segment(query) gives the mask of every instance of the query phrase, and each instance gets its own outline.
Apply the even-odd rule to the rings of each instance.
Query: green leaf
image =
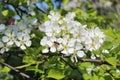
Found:
[[[30,56],[26,56],[23,58],[23,62],[26,63],[30,63],[33,64],[37,62]]]
[[[107,74],[108,75],[105,75],[104,79],[107,80],[115,80],[111,78],[113,77],[111,76]]]
[[[113,49],[109,52],[111,53],[113,53],[117,54],[120,50],[120,44],[116,45],[115,45]]]
[[[116,67],[116,57],[111,57],[106,59],[107,62],[115,67]]]
[[[60,70],[50,69],[52,70],[49,70],[47,78],[48,76],[48,78],[61,79],[65,77],[63,73],[62,74]]]
[[[90,78],[90,76],[88,74],[84,73],[83,76],[85,80],[89,80]]]
[[[7,9],[5,10],[4,10],[1,12],[4,17],[9,17],[15,15],[15,12],[11,10]]]
[[[92,80],[99,80],[98,76],[95,74],[94,74],[92,78]]]
[[[0,73],[3,73],[11,71],[9,70],[11,69],[7,67],[3,67],[5,68],[0,69]]]
[[[63,3],[66,4],[70,1],[68,0],[62,0]]]
[[[114,30],[111,28],[110,28],[106,30],[102,30],[106,36],[107,38],[107,40],[112,40],[117,37]]]
[[[28,66],[27,68],[26,66],[26,71],[32,71],[40,73],[44,73],[44,71],[40,69],[37,68],[36,70],[36,66]]]
[[[9,10],[4,10],[3,12],[2,10],[2,15],[6,17],[7,15],[8,17],[8,14]]]

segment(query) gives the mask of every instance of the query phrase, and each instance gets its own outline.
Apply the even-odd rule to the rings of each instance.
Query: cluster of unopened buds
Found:
[[[59,14],[60,13],[57,13],[53,12],[52,10],[48,16],[49,20],[44,22],[40,27],[39,25],[39,30],[45,33],[46,36],[43,37],[40,42],[41,46],[42,46],[46,47],[42,50],[42,53],[47,53],[52,52],[50,53],[60,52],[60,54],[62,54],[66,56],[71,56],[71,60],[73,61],[77,61],[77,57],[82,57],[86,56],[85,50],[86,51],[91,51],[99,49],[101,45],[104,41],[105,37],[103,33],[103,31],[102,33],[98,27],[96,27],[89,29],[88,30],[87,25],[83,25],[79,22],[74,20],[75,14],[74,12],[70,12],[64,17]]]

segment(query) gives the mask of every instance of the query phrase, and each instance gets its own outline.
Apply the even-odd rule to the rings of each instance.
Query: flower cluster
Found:
[[[31,20],[29,20],[23,19],[22,21],[18,22],[17,21],[15,25],[9,25],[5,26],[4,24],[0,24],[0,36],[1,34],[0,38],[1,36],[0,43],[0,53],[3,53],[7,51],[12,47],[15,46],[19,47],[23,50],[27,48],[25,47],[30,47],[31,45],[30,35],[32,28],[31,24],[32,25],[34,25],[35,21],[34,23],[35,19]]]
[[[40,42],[40,45],[46,47],[41,51],[44,53],[48,53],[50,51],[52,53],[59,52],[67,56],[72,55],[71,60],[75,61],[74,60],[74,59],[77,60],[77,56],[80,57],[84,57],[86,55],[85,52],[86,51],[91,51],[99,49],[104,40],[105,36],[104,37],[103,31],[102,33],[98,27],[97,27],[90,29],[87,28],[87,25],[83,25],[79,22],[74,20],[75,15],[76,16],[74,12],[69,12],[64,18],[59,14],[52,11],[51,11],[49,15],[48,16],[49,20],[45,22],[40,26],[39,25],[39,30],[45,33],[46,36],[43,37]]]

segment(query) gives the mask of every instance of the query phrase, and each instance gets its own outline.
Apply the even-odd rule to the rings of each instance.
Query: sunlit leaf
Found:
[[[107,58],[106,61],[113,66],[116,67],[116,57],[109,57],[111,58]]]
[[[47,78],[48,76],[48,78],[61,79],[65,77],[65,75],[58,70],[52,69],[50,70],[49,70]]]

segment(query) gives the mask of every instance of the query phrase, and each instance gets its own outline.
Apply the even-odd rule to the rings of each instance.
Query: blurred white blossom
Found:
[[[31,35],[31,33],[30,35],[32,28],[33,30],[32,25],[35,25],[37,21],[37,19],[31,19],[29,20],[26,18],[18,22],[14,22],[16,23],[13,25],[9,25],[5,26],[4,24],[0,24],[0,34],[3,34],[1,35],[0,44],[0,53],[3,53],[9,51],[10,48],[14,46],[15,48],[15,46],[19,47],[24,50],[25,49],[27,48],[25,47],[30,47],[32,43],[30,39],[35,37],[33,36],[35,35]]]

